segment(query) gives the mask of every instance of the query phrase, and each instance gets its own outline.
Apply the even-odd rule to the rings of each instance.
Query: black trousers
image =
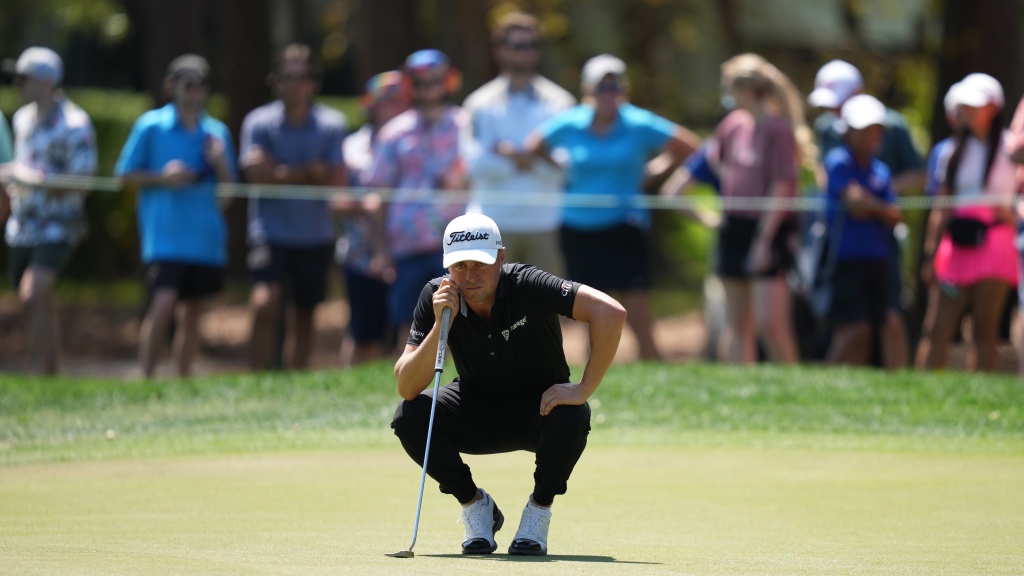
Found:
[[[482,397],[472,387],[455,381],[439,390],[428,463],[427,474],[439,483],[441,492],[451,494],[462,504],[476,496],[477,488],[469,468],[462,459],[461,454],[494,454],[523,450],[536,453],[533,498],[539,505],[550,506],[555,496],[566,493],[568,480],[585,447],[590,427],[590,409],[588,404],[577,406],[558,406],[547,416],[539,415],[540,399],[511,403],[501,403]],[[414,400],[400,402],[391,426],[409,456],[422,466],[425,451],[433,389],[429,388]]]

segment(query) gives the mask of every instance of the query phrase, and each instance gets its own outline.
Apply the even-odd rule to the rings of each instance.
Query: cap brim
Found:
[[[497,250],[460,250],[443,255],[443,267],[447,268],[459,262],[466,261],[474,261],[489,265],[494,264],[497,259]]]
[[[848,122],[846,124],[849,129],[862,130],[875,125],[885,127],[885,123],[884,119],[880,120],[875,120],[869,121],[860,121],[852,123]]]
[[[814,107],[829,108],[838,108],[840,104],[839,100],[835,92],[827,88],[816,88],[808,97],[808,103]]]

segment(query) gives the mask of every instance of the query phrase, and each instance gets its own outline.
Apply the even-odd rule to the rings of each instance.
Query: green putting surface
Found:
[[[531,454],[468,457],[478,483],[489,491],[506,514],[506,525],[498,534],[499,553],[487,558],[459,555],[462,532],[457,504],[428,481],[414,559],[394,559],[383,554],[408,548],[411,537],[420,472],[398,448],[348,448],[332,451],[161,458],[16,466],[0,469],[0,566],[9,574],[706,574],[1024,574],[1024,458],[1019,454],[889,450],[864,447],[831,449],[741,446],[736,438],[724,438],[719,447],[673,446],[604,446],[596,433],[571,481],[569,494],[556,500],[547,558],[523,558],[504,555],[532,485]]]

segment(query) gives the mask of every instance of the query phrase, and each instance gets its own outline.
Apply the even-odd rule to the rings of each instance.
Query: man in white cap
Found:
[[[459,377],[439,391],[427,473],[438,482],[443,493],[452,494],[463,507],[462,520],[466,528],[462,554],[489,554],[498,547],[493,537],[505,520],[491,496],[478,487],[460,454],[490,454],[524,450],[536,453],[535,484],[508,552],[517,555],[545,555],[553,497],[566,493],[568,479],[585,446],[590,427],[590,410],[587,401],[600,384],[615,355],[626,316],[625,309],[607,294],[523,264],[506,264],[500,233],[493,220],[481,214],[469,214],[453,219],[444,231],[443,263],[450,273],[429,282],[422,290],[409,339],[394,369],[402,399],[391,425],[409,456],[422,466],[431,410],[431,391],[426,389],[432,379],[443,308],[452,309],[448,342]],[[589,324],[590,356],[581,378],[573,383],[563,350],[559,314]]]
[[[823,158],[833,149],[843,144],[843,136],[838,128],[840,124],[839,110],[848,99],[863,92],[864,82],[860,71],[850,63],[840,60],[834,60],[825,64],[818,72],[815,79],[815,88],[808,97],[808,101],[812,106],[825,109],[815,120],[813,126]],[[906,195],[923,189],[926,177],[925,161],[915,147],[905,118],[899,112],[887,107],[881,152],[877,156],[891,171],[893,189],[897,195]],[[882,330],[887,332],[881,339],[897,347],[886,352],[896,366],[907,366],[909,359],[909,345],[900,296],[902,292],[898,243],[894,235],[892,242],[897,255],[897,260],[891,270],[889,297],[889,307]]]
[[[13,117],[14,139],[14,158],[0,173],[10,197],[10,214],[6,222],[5,238],[10,247],[9,268],[12,281],[29,316],[29,359],[31,372],[50,374],[57,372],[58,340],[53,291],[57,279],[70,260],[76,246],[86,233],[87,222],[84,206],[86,192],[53,182],[56,176],[92,176],[97,168],[97,151],[94,130],[88,115],[64,96],[59,88],[63,75],[63,61],[52,49],[32,46],[24,51],[15,63],[15,84],[23,104]]]

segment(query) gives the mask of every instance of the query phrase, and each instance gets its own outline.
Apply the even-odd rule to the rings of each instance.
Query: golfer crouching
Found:
[[[590,424],[589,398],[599,386],[616,353],[626,315],[625,309],[613,298],[590,287],[551,275],[530,265],[505,262],[500,233],[492,219],[480,214],[466,214],[451,221],[444,234],[443,263],[449,274],[430,281],[420,295],[406,347],[394,368],[402,401],[391,425],[407,453],[421,466],[424,460],[432,400],[428,387],[433,378],[443,308],[452,308],[447,346],[451,350],[458,377],[438,391],[426,473],[439,483],[441,492],[453,495],[461,505],[465,533],[462,554],[489,554],[498,548],[494,538],[505,519],[492,497],[477,485],[461,454],[492,454],[523,450],[535,453],[534,483],[508,554],[546,555],[552,500],[567,491],[567,482],[586,445]],[[579,383],[572,383],[564,352],[558,314],[589,324],[590,355]]]

